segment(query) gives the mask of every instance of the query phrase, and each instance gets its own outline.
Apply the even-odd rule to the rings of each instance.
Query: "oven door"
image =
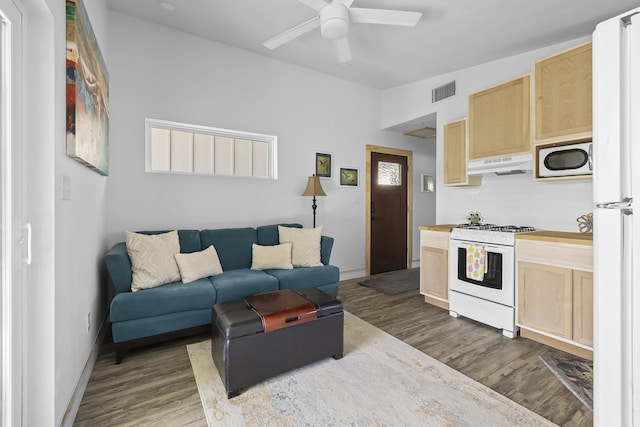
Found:
[[[513,246],[504,246],[467,241],[450,240],[449,255],[449,283],[450,291],[457,292],[495,302],[511,307],[515,306],[515,296],[514,257],[515,251]],[[482,245],[486,251],[485,260],[487,269],[482,280],[475,280],[467,277],[467,250],[470,245]]]

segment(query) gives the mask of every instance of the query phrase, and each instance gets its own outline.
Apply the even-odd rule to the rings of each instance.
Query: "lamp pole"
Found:
[[[316,200],[316,196],[314,195],[312,199],[313,220],[313,228],[315,228],[316,224],[316,211],[317,207]]]

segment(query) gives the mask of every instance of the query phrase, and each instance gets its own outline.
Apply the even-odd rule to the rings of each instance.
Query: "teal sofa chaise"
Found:
[[[125,242],[116,243],[106,254],[104,258],[107,270],[109,291],[111,300],[109,317],[113,341],[116,349],[116,363],[120,363],[128,352],[133,348],[180,337],[209,331],[214,303],[236,301],[251,295],[283,289],[293,289],[314,287],[334,297],[338,294],[339,269],[329,264],[334,238],[321,235],[320,248],[320,266],[285,269],[251,270],[253,245],[272,246],[279,244],[278,225],[297,228],[302,228],[301,224],[276,224],[250,228],[236,228],[193,230],[185,229],[177,230],[181,254],[193,253],[201,251],[213,245],[217,252],[223,272],[217,275],[201,278],[190,283],[174,282],[132,293],[132,267]],[[168,231],[145,231],[140,234],[160,234]]]

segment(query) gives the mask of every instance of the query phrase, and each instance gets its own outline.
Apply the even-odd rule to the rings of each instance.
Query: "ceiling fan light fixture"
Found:
[[[349,15],[348,8],[343,4],[338,2],[334,2],[320,10],[321,34],[323,38],[331,40],[337,40],[346,36],[348,32]]]

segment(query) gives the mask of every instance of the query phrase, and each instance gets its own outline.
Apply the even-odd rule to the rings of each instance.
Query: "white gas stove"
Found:
[[[535,231],[534,227],[526,226],[500,226],[493,224],[462,224],[452,230],[450,239],[463,240],[484,243],[490,243],[513,246],[515,245],[515,234],[519,233]]]
[[[532,226],[500,226],[493,224],[462,224],[452,230],[450,237],[449,254],[449,283],[450,315],[455,317],[464,316],[503,330],[503,335],[512,338],[516,336],[518,331],[515,325],[515,234],[536,231]]]

